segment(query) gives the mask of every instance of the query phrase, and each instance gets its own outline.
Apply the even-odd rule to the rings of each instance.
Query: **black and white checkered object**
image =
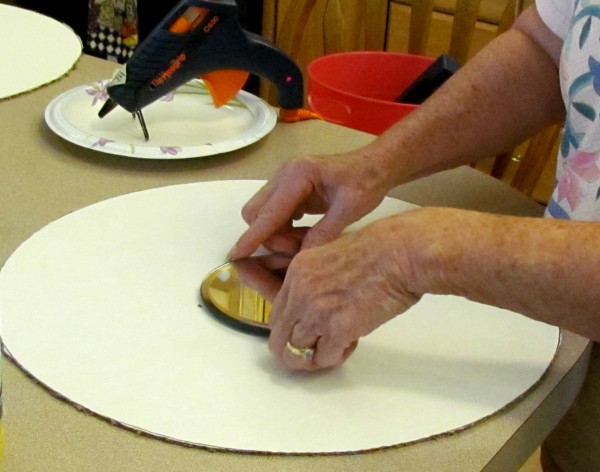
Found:
[[[87,44],[89,52],[94,55],[107,59],[116,61],[120,63],[125,63],[132,55],[135,48],[124,45],[118,32],[110,28],[100,27],[97,32],[89,32]]]

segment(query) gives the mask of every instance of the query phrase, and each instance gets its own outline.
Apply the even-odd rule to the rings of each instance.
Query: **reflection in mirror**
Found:
[[[238,330],[257,335],[268,336],[269,332],[268,323],[272,302],[281,287],[288,266],[292,256],[276,254],[269,255],[251,257],[230,262],[218,267],[209,273],[201,284],[200,295],[206,307],[217,319]]]

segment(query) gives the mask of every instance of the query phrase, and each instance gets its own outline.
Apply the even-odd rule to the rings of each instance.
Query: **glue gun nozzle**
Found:
[[[110,98],[108,98],[108,99],[105,103],[100,110],[98,114],[99,117],[102,118],[105,116],[115,108],[118,106],[117,102]]]

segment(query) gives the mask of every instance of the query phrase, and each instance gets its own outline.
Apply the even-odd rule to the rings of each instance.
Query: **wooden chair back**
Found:
[[[307,78],[307,66],[313,60],[326,54],[345,51],[368,50],[383,50],[385,45],[389,0],[263,0],[263,20],[262,35],[276,44],[295,60]],[[275,88],[263,80],[260,95],[272,104],[276,104]]]
[[[431,55],[428,49],[429,41],[436,33],[433,19],[440,4],[452,4],[452,22],[450,38],[445,51],[463,65],[473,53],[473,40],[478,25],[482,3],[490,4],[491,0],[394,0],[264,0],[263,21],[263,34],[277,44],[299,63],[306,76],[306,67],[310,61],[325,54],[356,50],[386,50],[390,46],[386,42],[394,25],[390,23],[390,4],[395,3],[411,9],[406,53]],[[490,173],[495,177],[508,181],[512,186],[525,193],[531,195],[545,167],[547,160],[555,157],[552,153],[561,127],[555,125],[541,132],[525,145],[523,154],[515,172],[514,153],[510,152],[495,157]],[[533,0],[503,0],[505,4],[498,22],[497,31],[490,38],[509,29],[517,17],[525,7],[531,4]],[[263,83],[260,94],[272,103],[276,102],[273,88]]]
[[[453,14],[452,31],[447,53],[464,65],[470,53],[471,46],[479,15],[481,0],[457,0]],[[411,5],[410,26],[408,46],[408,52],[414,54],[426,54],[428,42],[430,36],[432,19],[436,2],[432,0],[414,0]],[[523,0],[509,0],[499,21],[498,34],[509,29],[516,18],[523,9]]]
[[[539,133],[516,150],[504,153],[493,158],[493,163],[489,171],[492,176],[507,181],[510,185],[528,195],[532,196],[539,180],[545,170],[547,162],[555,158],[556,145],[561,129],[561,125],[552,125]],[[463,65],[472,54],[473,40],[479,16],[482,0],[456,0],[449,44],[446,52]],[[429,0],[394,0],[398,3],[405,4],[410,3],[410,21],[407,52],[427,55],[432,29],[432,21],[437,5],[444,2]],[[507,0],[497,26],[496,36],[508,30],[522,11],[532,1],[516,0]],[[543,200],[548,196],[539,196]]]

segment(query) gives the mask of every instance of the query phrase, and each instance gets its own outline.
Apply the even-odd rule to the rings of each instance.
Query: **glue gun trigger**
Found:
[[[220,107],[235,97],[245,84],[249,76],[249,72],[241,70],[228,69],[214,71],[202,74],[201,78],[206,85],[211,95],[215,107]]]

